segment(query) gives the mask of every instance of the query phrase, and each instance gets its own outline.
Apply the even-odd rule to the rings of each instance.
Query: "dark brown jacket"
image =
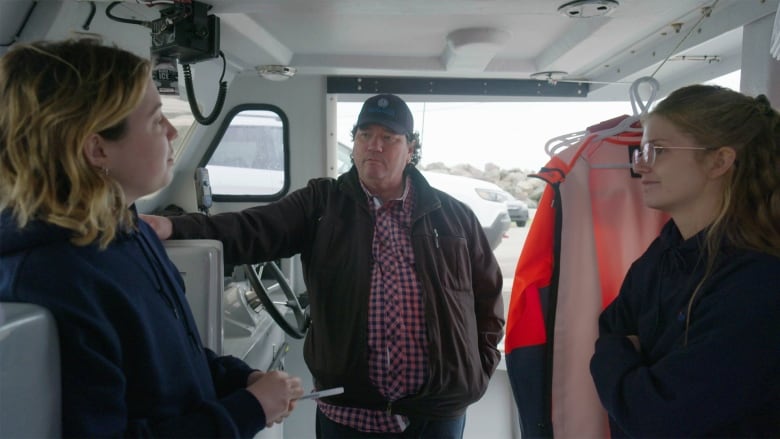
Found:
[[[389,409],[397,413],[433,419],[460,416],[465,408],[483,395],[501,356],[496,347],[503,334],[502,274],[478,220],[467,206],[448,195],[431,187],[416,169],[409,167],[407,173],[412,177],[416,199],[412,220],[411,240],[423,298],[429,342],[428,380],[418,394],[396,401],[390,406],[369,380],[367,358],[367,325],[374,223],[354,167],[337,179],[323,178],[313,179],[303,188],[274,203],[210,217],[194,214],[173,218],[175,238],[211,238],[223,241],[227,264],[252,263],[301,254],[304,280],[308,290],[312,322],[305,341],[304,356],[318,388],[344,386],[345,394],[326,399],[331,403],[357,407]]]

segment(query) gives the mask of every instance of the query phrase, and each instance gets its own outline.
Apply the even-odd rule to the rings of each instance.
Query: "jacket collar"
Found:
[[[671,264],[678,269],[688,272],[694,269],[698,264],[703,263],[706,254],[704,245],[707,229],[704,229],[688,239],[683,239],[682,235],[673,220],[669,220],[662,229],[660,235],[660,239],[666,256]]]
[[[412,214],[413,220],[422,215],[441,206],[441,200],[436,190],[432,188],[424,177],[416,167],[409,165],[404,172],[404,177],[410,177],[414,190],[414,194],[416,199],[415,210]],[[353,198],[356,203],[368,209],[367,200],[358,176],[357,168],[353,165],[351,169],[347,172],[338,177],[337,182],[339,189]]]

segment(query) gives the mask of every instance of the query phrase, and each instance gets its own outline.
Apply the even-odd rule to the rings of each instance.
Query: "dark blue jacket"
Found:
[[[610,416],[613,437],[780,437],[780,258],[756,252],[725,247],[718,256],[715,269],[696,295],[688,316],[688,303],[694,290],[703,277],[706,263],[702,247],[704,231],[685,241],[671,220],[644,254],[631,266],[616,300],[604,310],[599,321],[600,333],[591,362],[591,372],[600,398]],[[636,352],[626,335],[638,335],[642,352]]]
[[[184,294],[183,281],[155,234],[146,223],[137,220],[139,230],[121,234],[102,252],[96,245],[76,246],[70,243],[68,230],[42,222],[33,222],[20,231],[7,211],[0,214],[0,300],[34,303],[46,307],[57,320],[61,353],[63,428],[64,436],[85,438],[129,436],[208,437],[252,437],[266,422],[261,405],[245,388],[250,368],[235,357],[220,357],[203,347]]]

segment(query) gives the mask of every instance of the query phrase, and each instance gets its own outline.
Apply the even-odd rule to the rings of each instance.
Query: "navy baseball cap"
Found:
[[[367,99],[364,103],[358,117],[356,125],[359,127],[369,124],[378,124],[383,126],[398,134],[408,134],[413,132],[413,117],[410,110],[405,102],[397,96],[390,94],[380,94]]]

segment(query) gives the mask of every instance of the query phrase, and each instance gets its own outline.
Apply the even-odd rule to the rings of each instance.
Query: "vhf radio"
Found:
[[[200,211],[207,214],[209,209],[212,205],[212,194],[208,171],[205,167],[200,167],[195,169],[194,177],[195,183],[197,202],[197,206]]]

